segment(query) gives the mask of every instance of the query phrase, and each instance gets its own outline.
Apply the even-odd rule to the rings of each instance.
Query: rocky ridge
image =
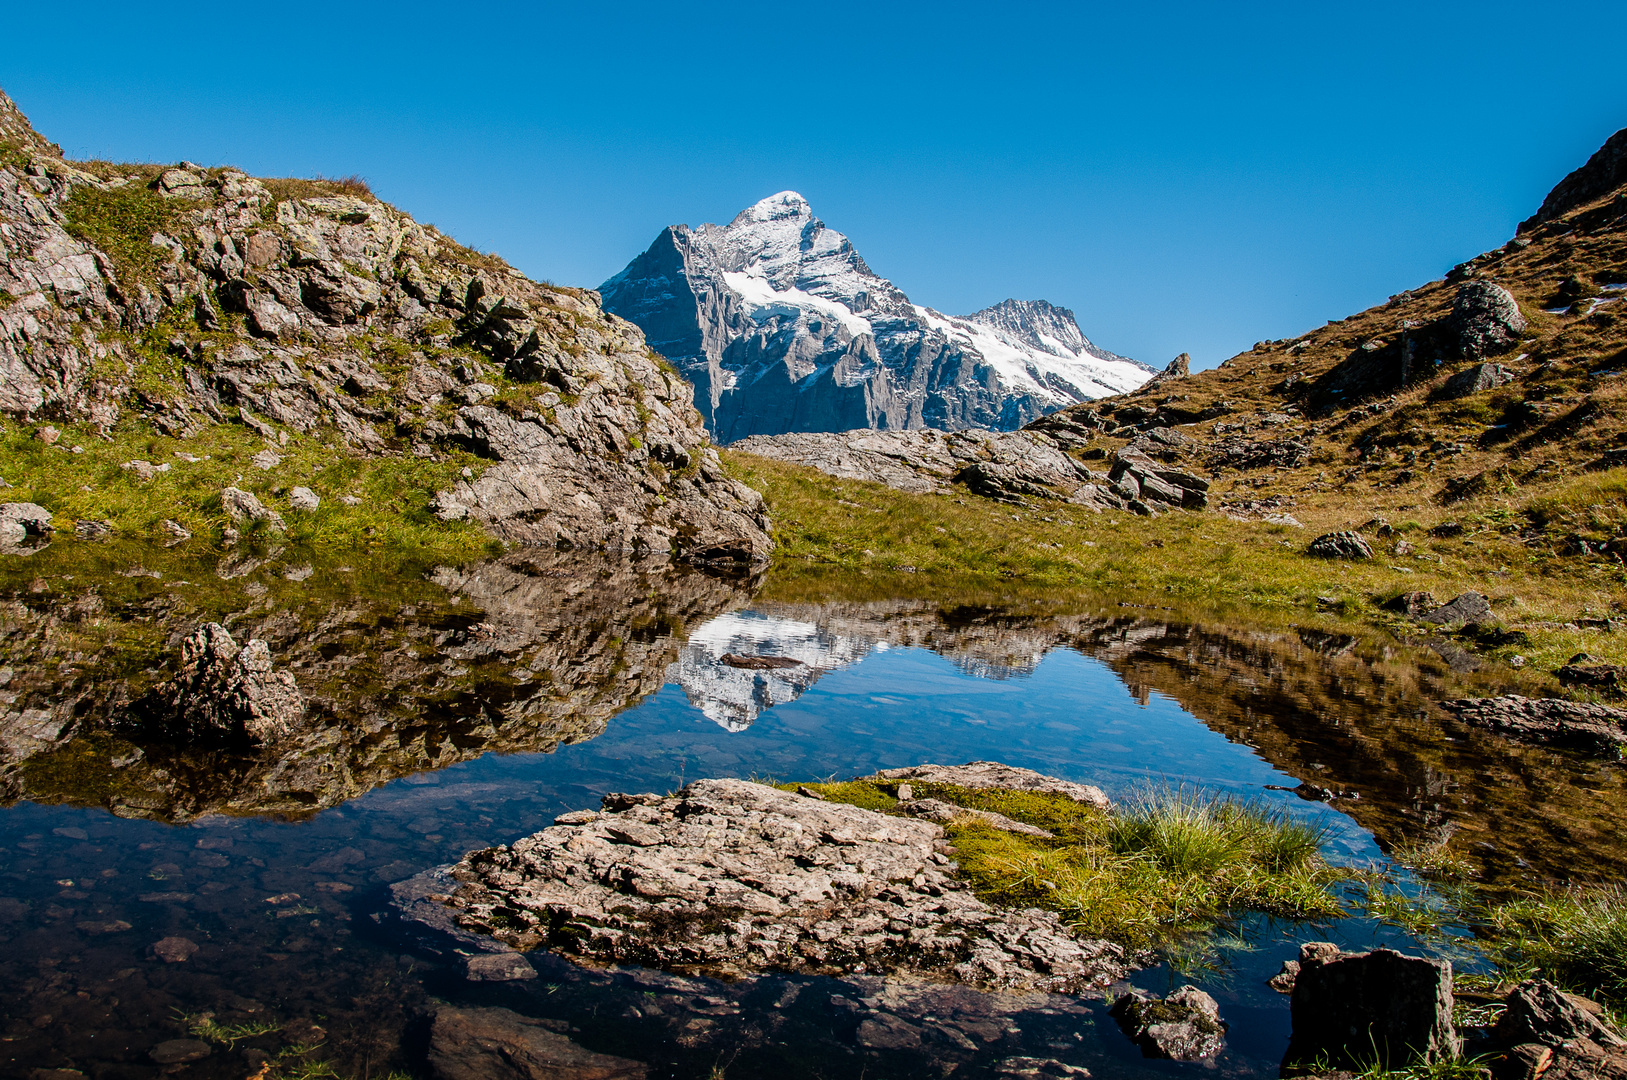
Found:
[[[787,191],[762,199],[725,226],[671,226],[622,271],[600,286],[607,309],[641,326],[656,349],[672,360],[695,385],[695,402],[718,440],[728,443],[753,435],[862,429],[1011,429],[1064,405],[1134,388],[1153,374],[1153,369],[1100,349],[1083,336],[1072,313],[1042,301],[1009,300],[966,317],[948,316],[913,303],[896,285],[872,272],[847,237],[825,226],[801,195]]]
[[[595,292],[535,283],[496,257],[472,252],[376,198],[359,182],[260,180],[230,168],[125,166],[65,161],[0,93],[0,411],[17,422],[79,423],[103,438],[149,433],[190,442],[217,425],[239,425],[261,440],[272,464],[308,440],[329,454],[438,461],[461,451],[479,463],[425,501],[442,520],[472,519],[507,541],[672,553],[702,561],[762,561],[770,550],[761,497],[723,475],[683,379],[650,350],[638,328],[605,312]]]

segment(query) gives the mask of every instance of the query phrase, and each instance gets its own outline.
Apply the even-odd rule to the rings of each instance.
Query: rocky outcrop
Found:
[[[1441,390],[1442,396],[1449,399],[1457,399],[1494,389],[1512,382],[1516,376],[1513,370],[1500,363],[1478,363],[1454,375],[1446,381]]]
[[[460,1008],[447,1005],[436,1009],[431,1026],[427,1060],[439,1080],[644,1080],[648,1072],[646,1064],[629,1059],[591,1052],[551,1028],[558,1025],[527,1017],[502,1007]]]
[[[1419,616],[1420,621],[1444,626],[1496,621],[1489,601],[1483,594],[1469,590],[1445,604],[1435,607]]]
[[[469,853],[451,872],[463,885],[446,901],[460,912],[460,924],[519,948],[545,947],[594,963],[628,962],[735,974],[767,970],[820,974],[899,972],[982,987],[1097,993],[1125,971],[1122,951],[1108,942],[1074,939],[1053,913],[1037,909],[997,910],[981,902],[954,873],[941,826],[794,794],[741,780],[701,780],[673,795],[609,795],[602,811],[565,814],[558,824],[510,845]]]
[[[1377,1060],[1387,1069],[1401,1069],[1417,1063],[1435,1063],[1459,1054],[1462,1047],[1453,1025],[1452,970],[1450,962],[1409,956],[1385,948],[1366,953],[1342,954],[1329,959],[1303,958],[1291,995],[1292,1037],[1283,1063],[1282,1076],[1309,1076],[1323,1069],[1363,1069]]]
[[[1441,706],[1465,723],[1519,742],[1570,749],[1609,759],[1615,759],[1627,744],[1627,710],[1596,704],[1556,699],[1534,699],[1516,695],[1444,701]]]
[[[1224,1048],[1226,1025],[1220,1018],[1218,1004],[1211,996],[1194,986],[1185,985],[1161,999],[1137,987],[1113,1001],[1110,1013],[1129,1037],[1139,1046],[1146,1057],[1182,1061],[1196,1061],[1215,1056]]]
[[[1593,1001],[1566,993],[1545,980],[1527,980],[1516,987],[1505,1000],[1505,1008],[1491,1032],[1491,1042],[1498,1050],[1488,1055],[1494,1080],[1536,1080],[1539,1076],[1559,1080],[1619,1080],[1627,1076],[1627,1040],[1603,1018],[1601,1007]]]
[[[1314,556],[1331,559],[1357,560],[1374,558],[1374,552],[1369,542],[1359,533],[1352,531],[1340,531],[1319,536],[1310,543],[1308,553]]]
[[[701,561],[763,561],[770,550],[761,496],[723,475],[685,382],[650,350],[638,328],[605,312],[595,292],[536,283],[497,259],[470,251],[353,185],[255,179],[238,170],[97,165],[94,174],[69,164],[35,137],[26,169],[0,165],[0,289],[9,299],[0,311],[0,413],[90,422],[104,430],[131,411],[161,434],[185,439],[219,423],[240,423],[268,442],[263,467],[274,467],[289,438],[332,440],[348,455],[441,458],[461,448],[484,458],[487,465],[437,495],[432,508],[445,520],[469,519],[510,541],[640,552],[670,552]],[[163,225],[133,240],[116,231],[131,216]],[[9,99],[0,99],[0,121],[9,130],[30,130]],[[163,379],[140,377],[161,353]]]
[[[1451,328],[1456,335],[1458,348],[1463,356],[1474,359],[1506,352],[1517,344],[1527,324],[1513,295],[1506,288],[1489,281],[1475,280],[1463,284],[1456,293],[1448,320]]]
[[[1096,510],[1121,509],[1145,514],[1173,508],[1200,509],[1207,505],[1209,481],[1151,456],[1180,457],[1179,442],[1166,443],[1152,437],[1117,451],[1108,474],[1099,473],[1073,457],[1043,431],[1016,432],[876,432],[806,433],[750,437],[735,444],[731,449],[815,468],[837,477],[875,482],[908,492],[947,492],[958,484],[983,497],[1017,504],[1034,499],[1059,499]]]
[[[1613,135],[1580,167],[1570,173],[1555,186],[1545,198],[1536,214],[1521,223],[1518,232],[1524,234],[1549,221],[1556,219],[1609,193],[1627,182],[1627,129],[1622,129]]]
[[[264,640],[252,639],[241,647],[220,623],[207,623],[182,642],[180,671],[175,677],[156,686],[130,706],[130,717],[143,728],[168,738],[249,740],[267,744],[291,735],[305,716],[305,702],[291,673],[274,671],[268,646]]]
[[[863,429],[1011,429],[1061,406],[1133,388],[1146,381],[1153,369],[1095,347],[1080,331],[1071,312],[1040,301],[1008,301],[966,317],[952,317],[912,303],[893,283],[874,274],[846,237],[823,224],[800,194],[787,191],[762,199],[725,226],[671,226],[623,270],[600,287],[608,310],[636,323],[694,385],[694,399],[715,437],[727,444],[754,435]]]

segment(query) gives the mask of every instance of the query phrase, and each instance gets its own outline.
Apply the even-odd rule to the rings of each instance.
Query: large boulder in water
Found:
[[[223,625],[208,622],[183,641],[181,670],[175,677],[154,687],[130,707],[131,716],[139,725],[174,738],[220,737],[268,742],[289,734],[304,716],[306,706],[291,673],[274,671],[268,646],[257,638],[240,647]]]
[[[1310,1076],[1320,1069],[1364,1069],[1377,1057],[1386,1068],[1399,1069],[1414,1064],[1441,1061],[1462,1052],[1452,1019],[1452,970],[1450,962],[1411,956],[1383,948],[1366,953],[1347,954],[1326,960],[1313,958],[1303,961],[1295,981],[1291,1003],[1292,1037],[1282,1068],[1282,1076]]]
[[[1224,1046],[1226,1025],[1220,1019],[1217,1003],[1211,996],[1194,986],[1186,985],[1161,999],[1136,988],[1114,1002],[1110,1012],[1125,1032],[1142,1050],[1144,1057],[1183,1061],[1194,1061],[1215,1056]]]

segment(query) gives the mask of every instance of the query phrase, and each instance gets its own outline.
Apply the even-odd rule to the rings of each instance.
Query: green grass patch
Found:
[[[993,811],[1057,834],[1053,840],[1001,831],[969,816],[947,826],[961,874],[984,900],[1003,906],[1036,906],[1055,910],[1080,934],[1115,941],[1133,949],[1173,949],[1218,931],[1246,911],[1261,911],[1291,918],[1335,917],[1345,913],[1331,889],[1350,875],[1325,863],[1320,853],[1324,831],[1298,818],[1260,804],[1187,789],[1156,789],[1106,811],[1059,796],[1027,792],[972,789],[912,782],[914,797],[939,799],[970,809]],[[897,781],[806,784],[831,800],[888,812],[895,808]],[[780,783],[782,791],[803,785]]]
[[[1510,979],[1540,975],[1579,993],[1602,997],[1618,1007],[1627,1005],[1627,891],[1619,886],[1551,890],[1491,907],[1485,916],[1482,933],[1494,958]]]
[[[152,279],[161,265],[170,258],[170,252],[151,243],[152,236],[160,231],[172,235],[185,208],[177,203],[189,201],[168,199],[144,184],[131,183],[117,188],[101,189],[86,185],[75,185],[63,208],[67,230],[74,236],[99,248],[112,259],[119,282],[128,287],[140,281]]]
[[[219,505],[219,491],[230,485],[249,491],[283,516],[288,528],[283,538],[299,544],[404,555],[420,560],[459,562],[496,553],[502,547],[476,524],[441,522],[428,508],[435,493],[455,485],[462,468],[486,463],[461,451],[436,460],[406,456],[369,457],[347,448],[332,429],[305,434],[289,431],[287,444],[275,446],[240,424],[208,424],[186,439],[167,437],[142,418],[127,415],[104,438],[88,425],[65,425],[57,445],[49,446],[32,436],[32,429],[13,423],[0,423],[0,475],[10,486],[8,500],[37,502],[58,516],[57,528],[70,529],[77,520],[109,520],[121,536],[165,538],[162,522],[172,519],[194,534],[193,544],[208,544],[219,538],[228,522]],[[309,486],[322,500],[316,511],[292,511],[286,499],[293,486]],[[124,463],[140,460],[170,468],[144,480]],[[259,468],[253,457],[271,448],[280,460],[270,468]]]

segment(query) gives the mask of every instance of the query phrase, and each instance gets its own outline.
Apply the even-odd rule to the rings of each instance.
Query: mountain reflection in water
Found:
[[[987,1075],[1015,1056],[1055,1059],[1107,1076],[1161,1075],[1167,1067],[1140,1061],[1094,1004],[854,981],[768,979],[729,985],[635,970],[592,972],[539,956],[540,981],[471,983],[457,954],[435,949],[391,920],[387,886],[481,846],[511,841],[610,791],[668,791],[700,776],[843,777],[897,764],[993,758],[1100,785],[1119,797],[1146,783],[1198,783],[1268,800],[1329,825],[1331,856],[1361,863],[1393,844],[1445,837],[1494,883],[1622,874],[1619,770],[1502,742],[1443,718],[1430,702],[1484,685],[1388,638],[1333,628],[1256,626],[1102,603],[974,605],[954,600],[786,603],[758,597],[758,580],[724,580],[658,561],[610,562],[568,553],[519,552],[463,569],[329,566],[292,550],[206,558],[107,545],[63,544],[0,565],[0,795],[0,1073],[74,1067],[97,1080],[156,1077],[149,1050],[188,1031],[178,1016],[212,1012],[220,1023],[281,1025],[186,1067],[199,1077],[239,1080],[256,1068],[248,1053],[324,1038],[321,1054],[347,1077],[423,1067],[423,1017],[440,1002],[508,1007],[547,1020],[587,1047],[651,1062],[651,1076],[705,1076],[724,1059],[731,1077]],[[123,706],[173,670],[182,637],[207,619],[269,642],[277,668],[293,673],[311,709],[288,739],[266,746],[171,746],[128,724]],[[1260,987],[1298,940],[1327,936],[1366,945],[1385,932],[1356,918],[1325,928],[1255,923],[1204,982],[1233,1024],[1222,1075],[1272,1076],[1286,1038],[1286,1002]],[[1305,781],[1363,796],[1323,806],[1272,789]],[[199,951],[172,964],[148,952],[161,937],[186,937]]]

